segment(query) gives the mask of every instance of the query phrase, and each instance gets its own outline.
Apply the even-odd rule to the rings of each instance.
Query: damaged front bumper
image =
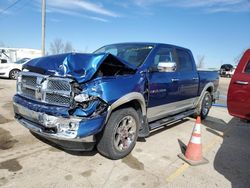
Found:
[[[15,117],[18,122],[27,128],[32,132],[37,134],[44,138],[51,141],[55,143],[61,147],[68,150],[92,150],[95,144],[96,139],[94,135],[100,132],[105,122],[106,117],[105,113],[104,115],[91,118],[81,118],[69,117],[71,118],[64,117],[60,117],[46,114],[42,112],[37,112],[27,108],[19,104],[14,102],[14,107]]]

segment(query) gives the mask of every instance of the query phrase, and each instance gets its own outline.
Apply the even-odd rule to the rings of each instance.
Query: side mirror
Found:
[[[157,67],[160,73],[161,72],[175,72],[177,67],[176,63],[174,62],[159,62],[158,66]]]

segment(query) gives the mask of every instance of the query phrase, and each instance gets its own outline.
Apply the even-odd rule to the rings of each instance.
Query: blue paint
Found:
[[[222,99],[227,100],[227,96],[225,95],[220,95],[219,98]]]
[[[45,113],[49,115],[65,117],[69,117],[68,108],[64,107],[57,106],[48,104],[46,104],[36,101],[25,98],[22,97],[17,94],[13,97],[13,102],[14,102],[24,107],[37,112]]]
[[[80,83],[85,82],[89,80],[93,77],[97,70],[104,61],[108,58],[112,58],[122,63],[123,66],[130,68],[134,70],[136,69],[136,67],[123,60],[120,60],[119,58],[112,55],[108,53],[94,54],[88,54],[70,53],[65,54],[56,55],[33,59],[27,63],[22,67],[25,69],[32,70],[32,71],[44,74],[65,77],[72,77]]]
[[[220,107],[227,108],[227,105],[225,104],[220,104],[216,103],[211,106]]]
[[[101,131],[104,125],[104,124],[106,117],[107,114],[105,113],[104,115],[95,117],[93,118],[86,119],[81,121],[79,127],[77,135],[77,137],[83,137],[91,135],[96,134]]]
[[[83,109],[82,107],[77,107],[73,114],[73,115],[81,117],[84,117],[89,116],[94,113],[97,107],[100,103],[100,102],[96,100],[92,102],[91,101],[87,108]]]
[[[124,95],[131,92],[138,92],[143,94],[145,88],[144,86],[145,81],[146,80],[142,79],[141,74],[136,73],[138,74],[130,75],[117,76],[109,77],[101,77],[82,85],[82,87],[83,91],[88,93],[93,96],[97,96],[101,98],[103,100],[110,105]]]

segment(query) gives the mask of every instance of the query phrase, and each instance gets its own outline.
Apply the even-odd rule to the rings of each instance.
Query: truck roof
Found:
[[[156,47],[156,46],[160,46],[165,45],[177,48],[185,49],[186,50],[190,50],[187,48],[175,45],[163,43],[149,42],[123,42],[121,43],[116,43],[104,45],[104,46],[111,45],[126,44],[141,44],[148,45],[152,45]]]

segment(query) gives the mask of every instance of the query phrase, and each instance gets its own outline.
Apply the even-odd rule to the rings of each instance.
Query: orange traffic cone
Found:
[[[196,120],[196,123],[190,140],[187,147],[185,154],[185,157],[183,154],[179,154],[178,156],[189,164],[193,166],[203,164],[208,163],[208,160],[202,157],[202,152],[201,135],[201,120],[199,115]]]

